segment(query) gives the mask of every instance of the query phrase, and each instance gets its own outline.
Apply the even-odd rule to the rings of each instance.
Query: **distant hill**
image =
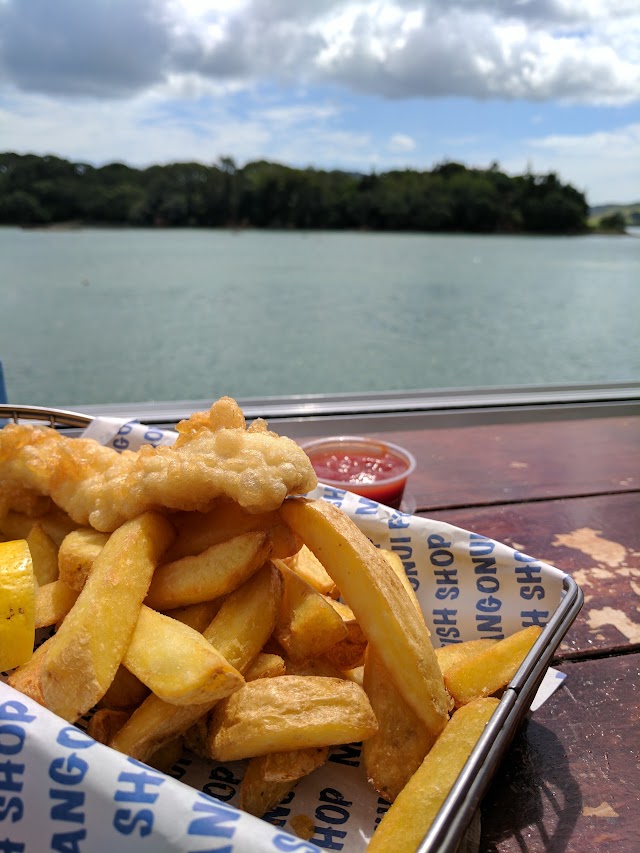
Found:
[[[640,201],[635,203],[618,205],[612,204],[594,206],[590,208],[589,215],[591,224],[597,224],[602,217],[611,215],[616,213],[620,213],[625,217],[627,225],[632,226],[640,226]]]

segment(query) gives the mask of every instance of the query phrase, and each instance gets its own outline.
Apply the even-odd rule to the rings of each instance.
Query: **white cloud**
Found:
[[[397,133],[392,135],[389,141],[389,150],[396,152],[405,152],[414,151],[416,148],[416,141],[411,137],[404,134]]]
[[[213,162],[222,154],[230,153],[239,161],[252,159],[256,151],[267,147],[271,134],[269,124],[255,120],[235,118],[215,103],[194,102],[191,112],[183,109],[182,114],[173,114],[164,100],[153,92],[124,101],[85,102],[69,99],[64,101],[43,95],[22,96],[20,102],[0,107],[1,150],[41,153],[55,153],[73,160],[87,161],[98,164],[120,160],[138,166],[177,161]]]
[[[422,0],[252,0],[95,0],[80,6],[73,0],[8,0],[0,6],[0,28],[6,31],[0,50],[0,74],[24,90],[112,97],[141,91],[168,79],[169,75],[192,74],[213,80],[253,81],[266,77],[294,83],[330,81],[353,90],[390,98],[456,96],[482,98],[546,100],[553,99],[595,104],[627,104],[640,97],[640,7],[636,0],[530,0]]]
[[[583,135],[553,135],[525,140],[519,145],[520,153],[502,161],[502,166],[509,171],[522,173],[529,165],[534,173],[557,172],[564,181],[587,193],[588,202],[592,205],[614,202],[626,203],[637,202],[640,195],[640,121],[609,131],[601,131]]]

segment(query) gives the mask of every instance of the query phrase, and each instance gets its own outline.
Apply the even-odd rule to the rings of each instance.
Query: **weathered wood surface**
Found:
[[[638,490],[640,486],[640,419],[611,417],[580,420],[503,424],[422,430],[371,433],[377,437],[395,442],[409,449],[416,457],[418,465],[408,484],[407,494],[418,511],[457,506],[470,506]]]
[[[582,588],[586,603],[557,652],[560,657],[581,657],[606,654],[623,649],[640,648],[640,491],[595,497],[514,504],[503,506],[435,511],[423,514],[490,537],[555,566],[571,574]]]
[[[418,470],[411,478],[406,495],[413,511],[492,537],[572,574],[585,593],[585,605],[559,648],[556,665],[568,674],[565,684],[522,726],[483,803],[480,853],[579,853],[590,851],[640,852],[640,607],[640,418],[605,418],[592,420],[498,425],[454,429],[386,433],[387,438],[409,448],[418,458]]]
[[[585,853],[591,851],[618,853],[637,853],[640,849],[640,766],[638,762],[640,727],[638,708],[640,697],[640,653],[596,660],[562,663],[567,678],[562,687],[524,723],[497,774],[482,807],[481,853]]]

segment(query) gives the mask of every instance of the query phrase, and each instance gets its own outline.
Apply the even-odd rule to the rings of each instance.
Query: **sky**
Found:
[[[97,165],[120,160],[134,166],[187,161],[214,163],[228,155],[239,165],[262,158],[298,167],[334,168],[365,172],[404,168],[427,170],[450,159],[480,169],[497,162],[508,174],[555,172],[585,194],[590,204],[640,202],[640,0],[279,0],[0,0],[0,151],[54,155]]]

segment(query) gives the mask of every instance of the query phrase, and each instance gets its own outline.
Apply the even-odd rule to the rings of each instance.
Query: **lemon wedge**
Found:
[[[0,542],[0,671],[11,669],[29,660],[32,656],[35,633],[35,590],[32,560],[26,540]]]

